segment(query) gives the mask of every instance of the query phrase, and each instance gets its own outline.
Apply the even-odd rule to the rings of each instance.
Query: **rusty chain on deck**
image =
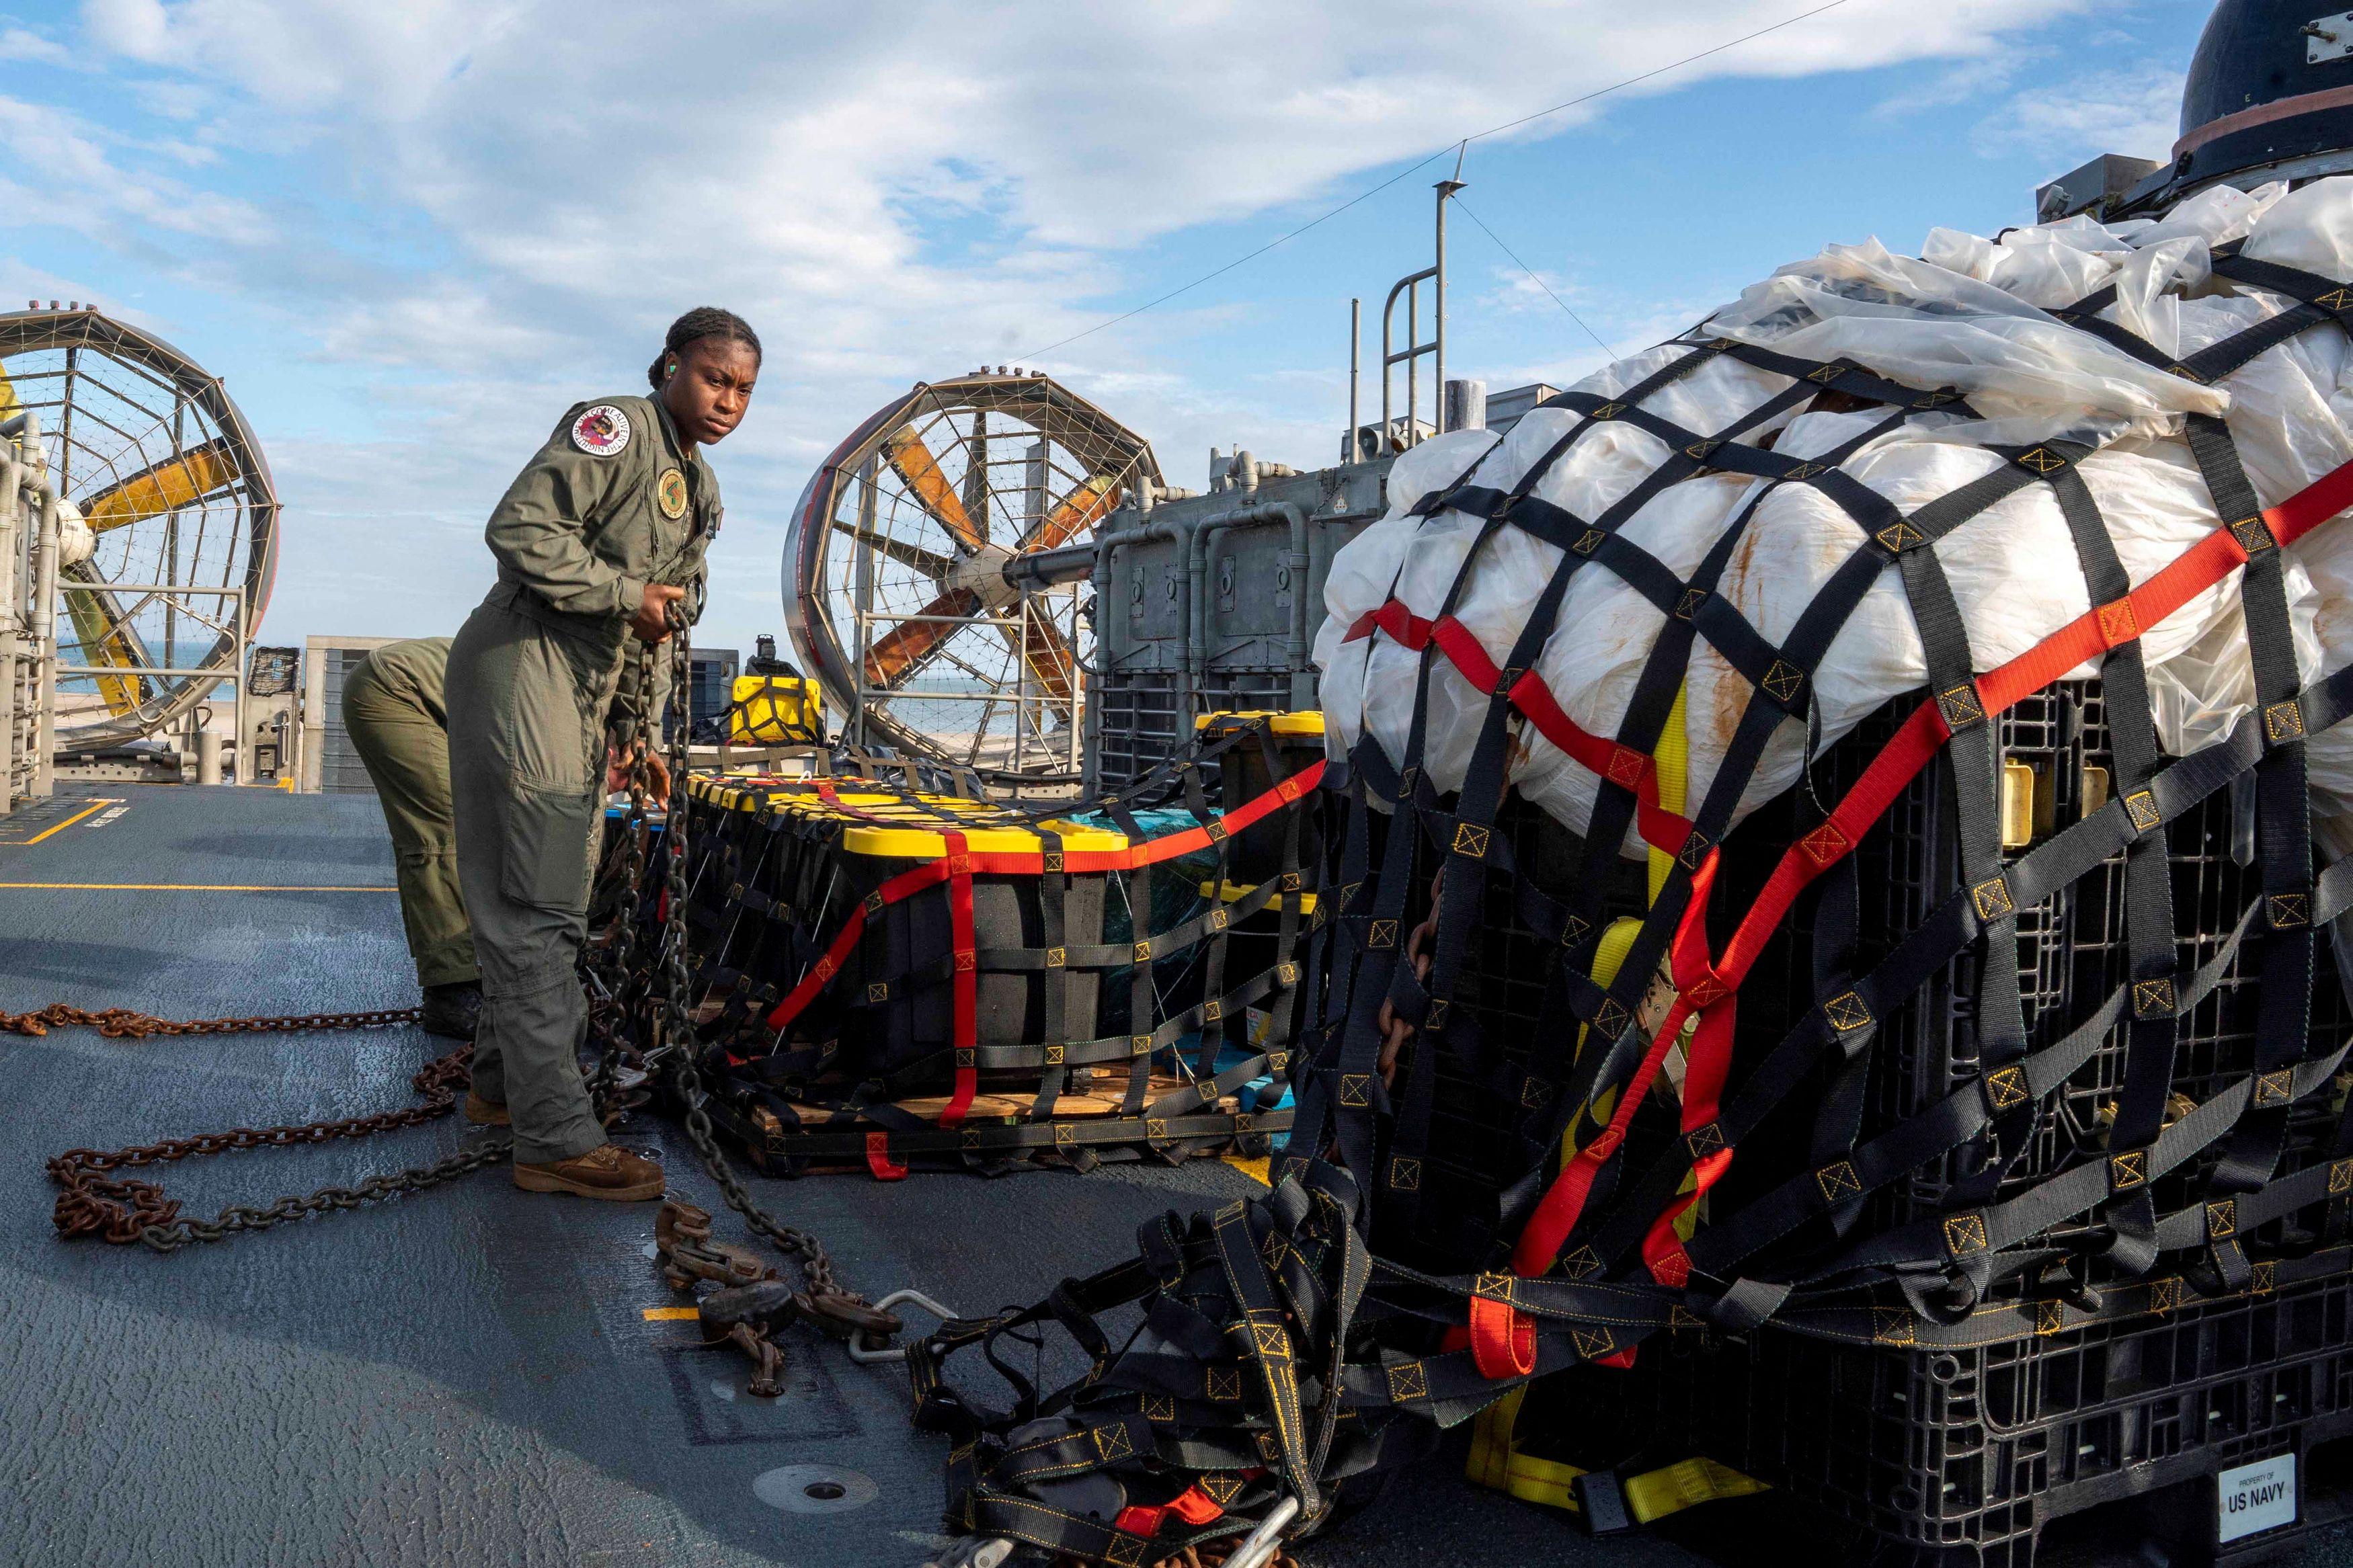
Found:
[[[266,1206],[231,1205],[209,1221],[187,1218],[157,1183],[122,1173],[157,1164],[232,1151],[322,1143],[417,1126],[449,1114],[470,1084],[471,1045],[428,1062],[411,1079],[423,1103],[362,1116],[265,1128],[243,1127],[109,1151],[77,1148],[50,1158],[46,1168],[59,1191],[52,1219],[64,1238],[93,1235],[164,1252],[427,1188],[509,1158],[512,1141],[496,1137],[423,1166],[278,1199]],[[677,794],[687,775],[689,735],[681,725],[670,738],[668,760],[664,905],[656,958],[661,986],[646,1061],[669,1060],[689,1140],[730,1206],[792,1260],[802,1279],[794,1314],[838,1338],[889,1338],[902,1325],[836,1280],[829,1255],[818,1238],[760,1208],[714,1140],[696,1062],[688,944],[685,815]],[[603,1049],[589,1088],[600,1120],[610,1114],[629,1009],[639,997],[635,931],[646,867],[646,817],[656,770],[655,648],[637,659],[629,757],[624,894],[616,929],[589,973],[605,994],[598,999]],[[375,1028],[417,1022],[421,1008],[179,1021],[122,1008],[94,1011],[57,1004],[27,1014],[0,1013],[0,1031],[39,1037],[53,1028],[87,1026],[111,1038]],[[690,689],[691,658],[682,605],[668,607],[673,689]],[[742,1344],[773,1387],[778,1354],[763,1328],[744,1330],[757,1342]]]
[[[43,1037],[52,1027],[93,1026],[105,1037],[140,1039],[153,1037],[372,1028],[413,1022],[422,1017],[421,1008],[264,1016],[234,1016],[196,1020],[171,1020],[125,1008],[90,1011],[66,1004],[53,1004],[39,1010],[20,1014],[0,1013],[0,1032]]]
[[[322,1143],[422,1124],[449,1113],[470,1079],[472,1048],[469,1045],[428,1063],[411,1079],[424,1103],[362,1116],[263,1128],[243,1127],[107,1152],[77,1147],[49,1159],[46,1170],[60,1190],[53,1213],[55,1226],[65,1238],[94,1234],[117,1244],[139,1242],[158,1252],[170,1252],[195,1242],[211,1242],[332,1209],[350,1209],[398,1194],[418,1191],[506,1158],[511,1147],[503,1139],[467,1149],[431,1164],[367,1178],[355,1186],[327,1184],[306,1195],[288,1195],[264,1207],[231,1205],[209,1222],[185,1217],[157,1184],[115,1173],[125,1170],[239,1150]],[[0,1015],[0,1029],[37,1037],[57,1026],[90,1026],[110,1038],[387,1026],[417,1020],[419,1009],[174,1021],[120,1008],[93,1012],[55,1004],[34,1014]]]

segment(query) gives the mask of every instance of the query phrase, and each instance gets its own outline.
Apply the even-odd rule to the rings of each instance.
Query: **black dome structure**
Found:
[[[2207,22],[2187,75],[2179,138],[2166,162],[2109,201],[2070,201],[2071,211],[2105,205],[2106,217],[2148,216],[2206,186],[2223,182],[2245,187],[2277,179],[2295,181],[2353,169],[2353,10],[2315,16],[2315,7],[2329,0],[2221,0]],[[2078,175],[2055,183],[2073,194]]]

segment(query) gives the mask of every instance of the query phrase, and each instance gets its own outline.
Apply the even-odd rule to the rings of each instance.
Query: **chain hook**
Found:
[[[905,1361],[908,1352],[906,1346],[880,1344],[873,1342],[894,1337],[904,1329],[891,1310],[902,1305],[914,1305],[944,1323],[956,1320],[959,1314],[914,1289],[903,1289],[886,1295],[868,1309],[874,1313],[892,1317],[893,1326],[887,1331],[879,1333],[860,1329],[850,1336],[847,1349],[851,1360],[861,1364]]]

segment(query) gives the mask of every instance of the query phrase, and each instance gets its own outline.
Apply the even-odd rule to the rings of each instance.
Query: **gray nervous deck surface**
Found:
[[[645,1311],[676,1303],[647,1258],[655,1208],[522,1195],[498,1169],[433,1192],[173,1256],[54,1237],[42,1157],[75,1144],[109,1148],[195,1131],[345,1116],[412,1102],[407,1076],[442,1047],[408,1030],[110,1042],[82,1029],[0,1046],[0,1563],[129,1564],[513,1563],[610,1568],[768,1563],[913,1567],[935,1540],[944,1440],[910,1430],[899,1370],[852,1365],[838,1349],[790,1335],[786,1396],[768,1403],[740,1394],[746,1363]],[[125,809],[61,800],[0,826],[0,1006],[15,1012],[56,1000],[188,1016],[406,1006],[416,1000],[374,799],[132,785],[104,792]],[[912,1284],[967,1311],[1027,1300],[1126,1254],[1135,1225],[1167,1207],[1213,1207],[1253,1188],[1234,1168],[1199,1161],[1181,1170],[1112,1167],[1081,1177],[754,1180],[763,1203],[828,1240],[843,1279],[873,1293]],[[1458,1439],[1341,1534],[1301,1552],[1309,1568],[1572,1562],[1635,1565],[1695,1561],[1658,1537],[1596,1544],[1561,1518],[1465,1486]],[[455,1119],[357,1144],[231,1154],[161,1169],[161,1180],[196,1214],[421,1163],[457,1147],[469,1131]],[[719,1212],[716,1193],[668,1124],[641,1116],[624,1141],[662,1153],[677,1191]],[[807,1466],[839,1471],[862,1506],[807,1513],[763,1500],[801,1500]],[[2346,1560],[2341,1539],[2306,1559]],[[748,1239],[722,1210],[721,1237]]]

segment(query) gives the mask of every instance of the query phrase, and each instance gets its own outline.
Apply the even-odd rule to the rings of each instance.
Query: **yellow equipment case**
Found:
[[[818,683],[807,677],[756,674],[739,675],[733,680],[724,731],[728,744],[825,744],[827,738],[825,718]]]

